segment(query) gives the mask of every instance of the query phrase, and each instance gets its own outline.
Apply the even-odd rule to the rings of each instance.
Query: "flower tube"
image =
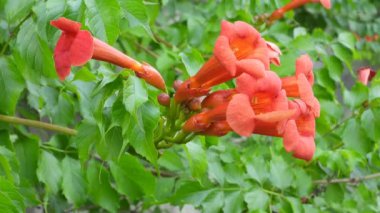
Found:
[[[136,75],[146,81],[150,84],[162,90],[165,90],[165,83],[159,72],[150,65],[146,63],[141,63],[123,53],[102,41],[92,36],[90,32],[85,30],[80,30],[81,24],[76,22],[62,17],[58,19],[51,21],[51,25],[61,30],[62,33],[54,50],[54,56],[55,66],[59,77],[62,81],[70,74],[71,66],[81,66],[88,62],[91,58],[111,63],[121,67],[130,69],[136,72]]]

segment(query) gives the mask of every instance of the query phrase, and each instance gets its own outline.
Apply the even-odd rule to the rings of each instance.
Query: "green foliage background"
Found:
[[[259,16],[270,13],[290,0],[221,0],[217,1],[133,0],[0,0],[0,113],[49,122],[74,128],[79,132],[75,137],[49,132],[43,130],[0,122],[0,206],[3,212],[23,212],[27,208],[43,207],[46,211],[57,212],[80,210],[99,211],[163,211],[159,205],[166,204],[177,206],[188,204],[206,212],[380,212],[379,180],[367,175],[380,173],[380,74],[376,77],[368,87],[356,82],[356,69],[364,64],[379,68],[380,42],[357,41],[352,33],[364,36],[380,33],[380,2],[376,0],[332,0],[333,6],[329,12],[318,4],[310,4],[287,14],[283,19],[270,26],[260,21]],[[92,61],[85,66],[75,69],[67,81],[59,81],[54,68],[52,53],[60,32],[49,25],[49,21],[62,16],[79,21],[96,36],[140,61],[147,61],[159,70],[170,87],[175,79],[184,79],[193,74],[211,56],[215,38],[219,33],[221,20],[243,20],[255,26],[266,39],[278,44],[283,52],[281,59],[282,66],[273,68],[280,76],[293,75],[295,58],[307,52],[315,63],[316,81],[314,91],[322,106],[321,116],[317,121],[316,153],[311,163],[298,160],[285,152],[280,139],[255,135],[249,138],[241,138],[233,133],[221,138],[199,136],[187,144],[174,146],[165,150],[157,150],[153,143],[156,128],[165,109],[155,101],[159,91],[134,76],[131,72],[103,63]],[[330,184],[329,180],[348,178],[345,183]],[[224,84],[219,88],[228,88],[232,84]]]

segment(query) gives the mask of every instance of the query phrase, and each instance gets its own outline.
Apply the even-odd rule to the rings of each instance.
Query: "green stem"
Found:
[[[46,150],[49,150],[61,153],[68,154],[72,153],[72,154],[77,152],[72,151],[64,150],[51,146],[45,145],[40,145],[40,147]]]
[[[21,20],[14,29],[6,43],[4,45],[0,53],[0,55],[4,55],[4,54],[12,39],[17,33],[16,33],[24,22],[30,17],[31,17],[33,13],[31,10],[28,15],[24,17],[25,18]]]
[[[75,136],[73,135],[77,135],[78,132],[74,129],[72,129],[65,127],[44,122],[26,119],[11,116],[1,115],[0,116],[0,121],[2,121],[6,123],[17,124],[34,127],[48,130],[60,133]]]
[[[269,194],[283,198],[286,197],[284,195],[276,192],[264,189],[261,190],[265,192],[268,194]]]

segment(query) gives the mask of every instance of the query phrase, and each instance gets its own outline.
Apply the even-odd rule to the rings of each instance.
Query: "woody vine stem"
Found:
[[[27,119],[12,116],[2,115],[0,113],[0,121],[7,123],[14,124],[24,125],[27,126],[39,128],[64,134],[70,135],[73,136],[77,135],[77,130],[61,126],[48,123],[44,122]],[[326,179],[316,180],[312,182],[316,185],[338,184],[339,183],[357,184],[364,181],[374,179],[380,178],[380,173],[374,173],[372,174],[360,177],[352,178],[330,179]]]

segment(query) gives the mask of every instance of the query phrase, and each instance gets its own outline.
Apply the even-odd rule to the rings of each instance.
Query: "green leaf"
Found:
[[[348,48],[352,50],[356,49],[355,48],[355,45],[356,41],[355,37],[352,33],[348,32],[343,32],[338,35],[338,38],[339,42]]]
[[[193,76],[197,73],[204,63],[204,60],[202,56],[199,51],[198,52],[195,48],[191,48],[184,52],[182,52],[178,55],[180,56],[182,61],[186,68],[187,74],[189,76]]]
[[[44,76],[52,78],[57,78],[53,62],[53,55],[46,41],[41,38],[39,34],[37,26],[31,18],[30,18],[22,24],[19,32],[17,35],[16,43],[18,51],[20,52],[22,57],[33,70],[29,71],[28,75],[33,77],[36,80],[41,78],[41,76]]]
[[[220,212],[224,204],[222,201],[224,200],[224,193],[221,191],[213,191],[202,201],[202,205],[204,212],[209,213]]]
[[[367,110],[363,112],[361,116],[361,127],[366,130],[366,135],[371,139],[374,141],[376,141],[380,140],[380,131],[377,130],[380,128],[380,120],[378,119],[376,119],[376,117],[372,111],[371,110]]]
[[[333,44],[332,47],[334,54],[341,60],[351,69],[351,62],[353,58],[352,52],[349,49],[342,45],[338,43],[339,44]]]
[[[25,89],[24,81],[19,71],[12,66],[6,59],[1,57],[0,60],[0,65],[1,69],[0,76],[0,98],[1,102],[0,107],[0,112],[7,114],[15,114],[15,108],[21,93]]]
[[[89,20],[89,26],[92,32],[95,36],[104,41],[106,41],[110,44],[114,43],[119,35],[120,30],[119,26],[120,20],[120,6],[118,0],[109,0],[105,1],[101,0],[85,0],[85,3],[88,10],[86,14]]]
[[[312,188],[312,179],[304,170],[298,169],[293,169],[293,173],[295,178],[294,184],[300,196],[307,196],[310,192]]]
[[[159,160],[158,161],[159,165],[170,170],[174,170],[174,171],[178,170],[179,171],[185,168],[183,164],[181,156],[176,151],[169,149],[165,150],[164,151],[160,156]]]
[[[55,194],[59,191],[61,183],[62,177],[62,170],[60,164],[60,163],[56,157],[48,152],[44,151],[41,151],[40,158],[38,163],[37,174],[39,180],[45,184],[48,191]]]
[[[25,212],[26,208],[24,197],[22,195],[18,190],[13,184],[13,183],[0,176],[0,206],[2,210],[2,212],[7,210],[11,210],[8,212]]]
[[[88,194],[92,201],[108,211],[112,212],[116,212],[119,207],[119,197],[116,191],[111,187],[110,183],[111,183],[110,179],[109,174],[98,162],[94,161],[90,161],[87,170]]]
[[[212,188],[211,189],[207,188],[203,188],[199,183],[200,182],[185,182],[176,190],[175,194],[171,200],[173,202],[177,204],[193,204],[194,206],[198,206],[202,204],[202,202],[213,192],[217,190]]]
[[[141,80],[134,76],[129,76],[127,80],[125,82],[124,80],[123,95],[123,102],[125,106],[126,110],[132,114],[135,114],[137,109],[138,108],[144,103],[148,100],[148,96],[147,91],[144,84]]]
[[[79,125],[78,130],[78,134],[73,138],[73,142],[77,145],[79,158],[82,162],[86,161],[89,157],[91,149],[91,147],[99,141],[101,137],[100,135],[100,131],[97,125],[92,123],[85,120]]]
[[[243,195],[241,191],[234,191],[232,192],[226,192],[225,195],[223,211],[226,212],[243,212],[244,199]]]
[[[0,174],[7,178],[9,181],[13,182],[18,179],[18,177],[17,173],[15,173],[12,171],[17,170],[18,166],[16,160],[14,152],[11,151],[4,147],[0,146]]]
[[[74,81],[77,80],[85,81],[88,82],[95,81],[96,79],[96,75],[91,72],[87,67],[84,67],[79,70],[80,71],[75,72]]]
[[[63,171],[62,187],[63,193],[69,202],[75,204],[75,206],[79,206],[85,202],[86,200],[86,184],[84,176],[82,173],[80,163],[79,161],[74,159],[67,156],[63,159],[62,164],[62,173]]]
[[[47,0],[46,3],[46,8],[47,16],[48,20],[56,19],[57,18],[63,15],[63,14],[66,9],[66,0]]]
[[[268,167],[266,163],[263,158],[257,158],[259,159],[253,158],[245,164],[248,176],[254,179],[260,183],[263,183],[267,178],[268,171]]]
[[[20,175],[33,184],[37,183],[37,177],[36,173],[38,162],[40,152],[39,151],[39,141],[35,138],[27,138],[23,137],[18,139],[14,145],[15,149],[16,156],[18,159],[20,166],[20,172],[19,170]]]
[[[100,140],[100,143],[97,143],[97,149],[100,156],[104,159],[114,159],[118,157],[125,150],[122,150],[123,144],[122,128],[118,126],[114,126],[106,132],[105,137],[104,139]]]
[[[120,4],[123,9],[124,13],[124,15],[128,21],[131,28],[138,27],[142,27],[148,34],[151,38],[154,38],[153,34],[149,25],[149,19],[146,8],[142,0],[130,0],[126,1],[122,0],[119,0]]]
[[[360,123],[355,120],[356,119],[352,119],[348,121],[347,125],[344,130],[342,135],[342,139],[346,147],[350,148],[364,155],[365,154],[369,152],[372,148],[372,143],[368,138],[365,131],[361,128]]]
[[[53,110],[53,114],[52,119],[53,123],[60,124],[66,126],[72,123],[74,116],[74,108],[73,101],[71,97],[65,93],[62,92],[58,97],[58,101],[55,106]]]
[[[344,102],[353,109],[362,105],[364,101],[368,100],[368,96],[369,92],[368,87],[360,83],[356,83],[351,89],[351,91],[347,90],[344,90],[343,95]]]
[[[199,180],[204,176],[207,171],[207,165],[208,167],[206,153],[202,146],[200,144],[192,142],[189,142],[184,146],[189,163],[190,168],[192,176],[197,179]]]
[[[270,166],[270,180],[274,186],[275,186],[281,189],[284,189],[290,186],[293,180],[293,175],[289,167],[286,163],[282,158],[275,158],[271,161]]]
[[[344,69],[344,68],[340,60],[335,56],[324,57],[324,63],[326,64],[328,71],[329,74],[331,78],[332,79],[337,82],[341,81],[341,77],[343,73]]]
[[[125,153],[119,160],[110,162],[110,166],[112,174],[115,179],[117,188],[118,191],[133,200],[137,200],[145,196],[153,195],[155,191],[156,183],[155,177],[148,171],[145,168],[139,160],[131,155]]]
[[[158,124],[160,113],[158,109],[153,105],[149,103],[145,103],[137,110],[135,115],[136,119],[135,121],[131,116],[128,122],[127,131],[123,135],[128,138],[129,142],[136,151],[138,153],[143,156],[151,162],[155,164],[157,161],[158,154],[157,150],[154,145],[153,136],[154,130]]]
[[[209,152],[207,153],[208,171],[208,175],[210,180],[214,180],[215,179],[220,185],[224,185],[225,175],[225,174],[222,163],[219,157],[219,155],[213,152]]]
[[[192,16],[187,19],[187,25],[189,38],[189,42],[191,45],[196,47],[200,45],[203,40],[203,37],[205,29],[205,19],[201,17],[203,16],[194,17]]]
[[[7,19],[10,24],[14,24],[15,23],[21,19],[27,16],[27,15],[30,11],[31,8],[35,2],[30,0],[14,0],[11,1],[7,0],[5,6],[4,11]]]
[[[247,204],[248,208],[250,212],[257,210],[263,210],[267,209],[270,199],[270,198],[265,192],[260,189],[256,189],[254,190],[249,192],[244,195],[244,199]]]

